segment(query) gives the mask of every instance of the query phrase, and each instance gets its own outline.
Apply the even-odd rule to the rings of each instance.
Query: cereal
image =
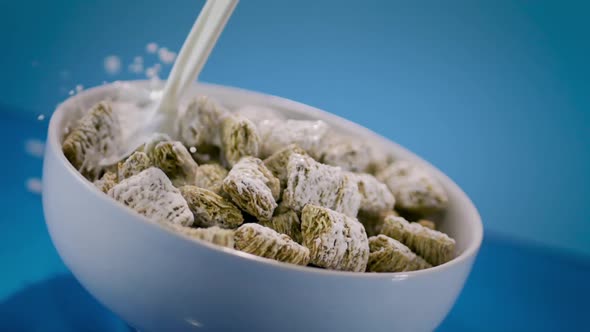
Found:
[[[371,213],[366,213],[359,210],[358,219],[364,226],[368,236],[373,236],[377,235],[381,233],[381,229],[385,218],[390,215],[398,216],[397,212],[392,210],[388,211],[384,211],[377,214]]]
[[[197,169],[195,179],[195,184],[196,186],[210,190],[218,194],[222,194],[222,187],[224,178],[228,175],[228,171],[219,164],[206,164],[204,165],[200,165]]]
[[[134,175],[138,174],[142,171],[152,166],[151,160],[146,153],[140,151],[136,151],[131,155],[123,162],[119,162],[117,169],[117,174],[119,181],[121,181]]]
[[[100,179],[93,182],[96,187],[103,192],[106,193],[113,187],[117,184],[117,174],[113,172],[108,171],[103,174],[103,175]]]
[[[451,260],[454,255],[455,245],[455,241],[445,234],[441,232],[427,228],[417,223],[410,223],[402,217],[389,216],[385,218],[383,226],[381,230],[382,234],[389,236],[401,242],[417,254],[423,257],[426,261],[434,266],[442,264]]]
[[[295,242],[287,235],[278,233],[272,229],[255,223],[250,223],[243,225],[236,230],[235,235],[235,248],[241,251],[256,255],[262,257],[268,258],[287,263],[302,265],[308,265],[310,258],[310,254],[309,249]]]
[[[265,166],[260,159],[252,157],[244,157],[231,169],[223,182],[223,189],[231,198],[235,204],[248,213],[260,220],[270,220],[277,205],[276,201],[280,191],[280,186],[279,182]]]
[[[396,208],[410,212],[424,215],[444,209],[447,205],[448,199],[444,190],[435,178],[422,168],[407,161],[396,161],[378,174],[377,178],[385,183],[393,193],[396,199]]]
[[[231,167],[239,161],[242,157],[249,156],[257,157],[259,153],[260,138],[256,126],[249,120],[241,116],[232,114],[224,118],[221,123],[221,145],[225,163]]]
[[[421,258],[412,252],[408,247],[396,240],[384,235],[377,235],[369,238],[370,253],[367,266],[367,272],[395,272],[412,271],[429,267],[427,263]]]
[[[260,123],[259,128],[262,145],[261,144],[260,156],[264,158],[269,156],[290,144],[295,144],[315,157],[317,153],[321,148],[323,139],[328,130],[328,126],[324,121],[290,120],[283,121],[277,120],[268,120]]]
[[[291,144],[279,150],[264,160],[266,166],[273,174],[276,177],[280,180],[281,189],[285,189],[287,182],[287,167],[291,154],[296,153],[303,155],[307,154],[303,149],[299,148],[296,144]]]
[[[424,227],[434,230],[436,230],[436,224],[432,221],[424,219],[421,219],[416,222]]]
[[[221,119],[228,113],[217,102],[205,96],[201,96],[192,101],[184,112],[180,117],[178,123],[181,140],[186,146],[195,147],[199,150],[204,150],[211,146],[220,146],[220,139],[219,130]]]
[[[318,266],[330,269],[359,272],[365,271],[369,255],[369,249],[368,240],[363,225],[355,219],[338,212],[322,207],[309,204],[302,210],[301,227],[303,239],[303,245],[310,249],[311,263]]]
[[[160,169],[152,167],[136,175],[130,177],[122,181],[113,187],[108,191],[108,195],[139,213],[157,222],[169,222],[185,226],[191,226],[194,220],[193,216],[185,200],[178,189],[174,187],[170,181]]]
[[[370,148],[362,141],[357,138],[351,138],[344,136],[331,133],[327,135],[317,157],[319,161],[325,164],[333,166],[338,166],[347,171],[356,172],[363,172],[367,170],[371,161]]]
[[[184,145],[178,141],[164,141],[156,144],[151,150],[147,151],[148,157],[152,161],[153,165],[163,170],[176,186],[195,183],[195,178],[198,166]]]
[[[356,177],[358,188],[361,195],[361,200],[360,211],[371,214],[377,214],[384,211],[392,211],[395,203],[395,198],[386,185],[380,182],[373,176],[369,174],[357,174]]]
[[[292,239],[296,242],[301,244],[302,240],[300,220],[297,214],[294,211],[290,210],[287,212],[273,216],[271,220],[265,221],[260,221],[259,223],[264,226],[271,228],[279,233],[288,235]]]
[[[293,153],[290,157],[287,169],[287,184],[282,196],[285,205],[300,213],[306,204],[313,204],[332,209],[352,217],[356,217],[361,202],[361,198],[356,181],[350,176],[336,167],[321,164],[312,159],[311,157]]]
[[[445,263],[455,256],[455,240],[437,230],[433,218],[441,217],[448,203],[447,194],[435,176],[419,165],[396,159],[378,141],[356,136],[330,128],[323,120],[302,120],[303,116],[294,114],[295,119],[287,119],[282,111],[256,105],[234,108],[230,111],[206,96],[194,98],[185,109],[181,103],[178,117],[169,117],[146,129],[161,129],[127,157],[118,159],[139,123],[125,112],[129,108],[151,107],[152,92],[137,95],[121,94],[115,98],[116,114],[106,102],[98,103],[70,128],[62,147],[64,154],[74,167],[100,190],[121,203],[193,241],[203,241],[287,263],[351,272],[396,272],[420,270]],[[131,148],[137,143],[131,138]]]
[[[206,228],[196,228],[188,227],[172,224],[167,224],[171,229],[177,232],[185,235],[193,239],[198,239],[225,247],[234,248],[234,230],[229,229],[225,229],[215,226],[210,227]]]
[[[236,228],[243,223],[244,219],[239,209],[234,205],[212,191],[194,186],[187,185],[180,188],[180,191],[187,203],[189,208],[194,216],[194,225],[203,227],[218,226],[222,228],[229,229]]]
[[[91,180],[95,180],[99,174],[101,169],[98,165],[100,160],[117,151],[119,146],[122,135],[119,120],[113,112],[111,106],[106,102],[101,102],[96,105],[78,121],[64,141],[62,147],[63,153],[70,163],[84,176]]]
[[[275,110],[269,108],[258,106],[250,105],[236,109],[235,113],[248,119],[257,126],[262,122],[271,120],[274,121],[283,121],[286,119],[281,114]]]

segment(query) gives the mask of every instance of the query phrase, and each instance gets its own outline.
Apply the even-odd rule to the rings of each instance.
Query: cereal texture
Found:
[[[111,106],[106,102],[101,102],[96,105],[77,122],[65,139],[62,146],[63,153],[69,161],[82,175],[91,180],[95,180],[102,169],[98,166],[101,159],[107,157],[111,154],[117,152],[119,147],[122,134],[119,121],[113,112]]]
[[[379,181],[373,176],[369,174],[355,174],[359,191],[361,195],[361,200],[360,211],[371,214],[377,214],[381,212],[393,210],[395,203],[395,199],[393,195],[386,185]]]
[[[194,216],[194,224],[203,227],[218,226],[222,228],[229,229],[237,228],[244,220],[240,210],[234,205],[212,191],[194,186],[187,185],[180,188],[180,191],[187,203],[189,208]]]
[[[108,191],[108,195],[139,213],[156,222],[169,222],[185,226],[191,226],[194,220],[191,212],[185,200],[178,189],[174,187],[166,175],[159,169],[152,167],[140,173],[122,181],[113,187]]]
[[[265,158],[269,156],[290,144],[295,144],[315,157],[318,151],[321,149],[323,137],[328,132],[328,125],[323,121],[289,120],[284,121],[274,120],[260,122],[259,127],[262,145],[260,153],[261,157]]]
[[[235,247],[236,249],[262,257],[268,258],[283,262],[300,265],[308,265],[310,258],[310,254],[308,249],[295,242],[287,235],[278,233],[272,229],[255,223],[251,223],[243,225],[236,230],[235,235]]]
[[[301,212],[305,205],[310,204],[322,206],[345,214],[352,217],[356,217],[360,206],[361,198],[356,181],[353,177],[337,168],[319,163],[312,159],[311,157],[293,153],[290,157],[287,169],[287,184],[282,197],[286,205],[297,212]]]
[[[361,140],[336,134],[337,133],[330,132],[325,138],[317,157],[319,161],[327,165],[338,166],[347,171],[356,172],[364,172],[368,169],[371,158],[370,147],[368,146]]]
[[[205,241],[225,247],[234,249],[234,230],[228,229],[224,229],[216,226],[205,228],[196,228],[188,227],[172,224],[167,224],[170,228],[176,232],[183,234],[191,238]]]
[[[228,171],[219,164],[206,164],[204,165],[200,165],[197,169],[195,183],[196,186],[210,190],[218,194],[222,194],[222,186],[224,178],[228,175]]]
[[[113,172],[108,171],[103,174],[103,175],[100,179],[93,182],[96,187],[103,192],[106,193],[113,187],[117,184],[117,174]]]
[[[395,272],[410,271],[427,268],[430,265],[411,251],[408,247],[396,240],[384,235],[377,235],[369,238],[370,253],[367,268],[367,272]]]
[[[176,186],[187,184],[194,184],[198,166],[185,146],[178,141],[164,141],[156,144],[151,150],[147,151],[147,154],[153,165],[163,170]]]
[[[121,181],[134,175],[138,174],[144,170],[152,166],[151,159],[143,152],[137,151],[132,154],[123,162],[119,162],[117,169],[117,174],[119,181]]]
[[[363,225],[356,220],[341,213],[322,207],[309,204],[302,210],[301,225],[303,240],[303,245],[310,249],[311,263],[315,265],[329,269],[359,272],[364,272],[367,265],[369,254],[369,249],[368,240]]]
[[[280,180],[281,190],[285,188],[287,184],[287,167],[290,157],[293,153],[297,153],[305,156],[306,152],[295,144],[291,144],[279,150],[264,160],[264,163],[266,166],[273,174],[276,177]]]
[[[284,121],[285,117],[277,111],[272,109],[260,106],[249,105],[240,108],[235,111],[235,113],[248,119],[257,126],[264,121]]]
[[[388,211],[383,211],[377,214],[373,213],[366,213],[359,210],[358,219],[364,226],[368,236],[374,236],[380,234],[385,218],[390,215],[399,216],[394,210]]]
[[[403,243],[414,252],[422,257],[429,263],[435,266],[442,264],[449,261],[454,258],[455,241],[445,234],[441,232],[427,228],[417,223],[410,223],[402,217],[390,216],[385,218],[383,226],[381,230],[382,234],[386,235]]]
[[[300,219],[294,211],[290,210],[284,213],[276,215],[270,220],[266,221],[260,221],[259,223],[264,226],[271,228],[279,233],[288,235],[292,239],[296,242],[300,244],[302,243],[302,239]]]
[[[432,221],[424,219],[422,219],[416,222],[424,227],[434,230],[436,230],[436,224]]]
[[[223,189],[231,198],[236,205],[259,220],[270,220],[277,205],[276,200],[278,197],[280,190],[279,180],[273,176],[260,159],[252,157],[244,157],[232,168],[223,182]]]
[[[194,147],[200,150],[206,150],[212,146],[220,146],[220,140],[219,131],[222,118],[227,114],[226,110],[213,100],[205,96],[201,96],[191,102],[184,113],[180,117],[178,122],[179,126],[179,134],[182,142],[189,147]]]
[[[414,213],[425,215],[445,208],[448,202],[446,193],[438,181],[425,170],[419,166],[406,161],[396,161],[377,175],[378,179],[386,184],[392,192],[396,200],[396,208]]]
[[[221,123],[221,143],[222,151],[225,163],[230,167],[236,164],[242,157],[249,156],[257,157],[259,153],[260,139],[256,126],[250,121],[244,117],[238,115],[232,114],[224,118]]]

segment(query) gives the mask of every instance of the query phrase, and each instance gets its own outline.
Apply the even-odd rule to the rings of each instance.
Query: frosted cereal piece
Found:
[[[331,132],[326,135],[317,157],[318,161],[328,165],[341,167],[344,170],[354,172],[365,172],[371,161],[370,147],[366,144],[357,138],[352,138],[336,134],[336,133]]]
[[[395,216],[400,216],[397,212],[393,210],[388,211],[383,211],[377,214],[371,213],[365,213],[359,210],[358,219],[364,226],[368,236],[375,236],[381,233],[381,229],[383,225],[385,217],[392,215]]]
[[[156,144],[151,150],[147,151],[147,154],[153,165],[163,170],[176,186],[187,184],[194,184],[198,166],[184,145],[178,141],[163,141]]]
[[[381,212],[393,210],[395,203],[395,199],[388,187],[373,176],[369,174],[355,174],[359,191],[361,195],[361,200],[360,211],[371,214],[377,214]]]
[[[254,124],[246,118],[233,114],[224,118],[221,123],[221,145],[223,156],[225,163],[231,167],[239,161],[242,157],[249,156],[257,157],[259,153],[260,139],[258,130]]]
[[[204,165],[200,165],[197,169],[195,183],[196,186],[210,190],[218,194],[222,194],[222,187],[224,178],[228,175],[228,171],[219,164],[206,164]]]
[[[412,271],[427,269],[432,267],[432,265],[418,255],[416,255],[416,259],[414,260],[412,265],[411,268]]]
[[[288,235],[292,239],[296,242],[300,244],[302,243],[302,239],[301,230],[300,220],[297,214],[294,211],[290,210],[284,213],[276,215],[269,221],[260,221],[259,224],[271,228],[279,233]]]
[[[106,193],[113,187],[117,184],[117,174],[113,172],[107,171],[100,179],[93,182],[96,187],[103,192]]]
[[[290,144],[295,144],[309,153],[312,157],[316,157],[316,152],[320,150],[324,136],[328,130],[328,126],[324,121],[292,120],[281,121],[277,120],[268,120],[260,123],[258,127],[260,132],[261,142],[260,157],[265,158],[269,156]]]
[[[326,208],[309,204],[302,210],[301,223],[301,227],[303,239],[303,245],[310,249],[311,263],[317,266],[329,269],[359,272],[364,272],[368,261],[369,253],[369,246],[367,237],[363,225],[356,220],[343,214]]]
[[[449,261],[454,258],[455,240],[451,238],[447,235],[441,232],[427,228],[417,223],[410,223],[402,217],[390,216],[385,218],[381,231],[382,233],[403,243],[414,252],[422,257],[429,263],[435,266],[442,264]]]
[[[166,175],[159,168],[151,167],[136,175],[130,177],[122,181],[113,187],[108,191],[108,195],[139,213],[156,222],[169,222],[184,226],[191,226],[194,221],[193,215],[188,206],[185,200],[178,189],[174,187]]]
[[[389,166],[394,160],[393,156],[391,154],[382,152],[385,149],[379,146],[375,146],[371,145],[369,149],[370,159],[369,163],[365,172],[369,173],[373,175],[376,175]]]
[[[367,266],[367,272],[398,272],[419,270],[431,267],[431,265],[429,264],[420,257],[412,252],[408,247],[396,240],[384,235],[377,235],[369,238],[370,253]]]
[[[148,139],[138,150],[138,151],[148,153],[149,151],[153,151],[157,144],[164,142],[172,141],[172,140],[169,135],[162,133],[153,133]]]
[[[249,120],[257,126],[262,122],[271,120],[276,121],[282,121],[286,120],[282,114],[275,110],[266,107],[249,105],[240,108],[235,111],[235,114],[241,115]]]
[[[277,208],[274,210],[274,214],[275,216],[281,214],[288,213],[286,212],[292,211],[292,209],[286,205],[284,201],[280,200],[282,201],[278,202]]]
[[[287,182],[287,167],[291,154],[296,153],[303,155],[307,154],[305,151],[294,144],[292,144],[281,149],[270,156],[263,161],[266,166],[273,174],[276,177],[280,180],[281,189],[285,189]]]
[[[178,121],[180,139],[186,146],[195,147],[199,150],[207,149],[208,146],[220,146],[219,130],[222,119],[228,112],[216,102],[210,98],[205,96],[200,96],[190,103],[184,113],[181,114]]]
[[[425,215],[446,208],[448,201],[447,194],[437,180],[424,169],[419,166],[406,161],[396,161],[378,174],[377,178],[388,186],[396,199],[396,208],[410,212]]]
[[[262,257],[268,258],[287,263],[302,265],[308,265],[310,258],[310,254],[308,249],[292,240],[288,235],[278,233],[272,229],[255,223],[250,223],[240,226],[235,233],[235,249]]]
[[[117,174],[119,181],[130,177],[134,175],[138,174],[144,170],[152,166],[151,160],[146,153],[137,151],[131,155],[123,162],[119,162],[118,165]]]
[[[63,142],[62,149],[65,156],[70,162],[82,175],[91,180],[95,180],[102,169],[98,166],[100,160],[118,151],[122,134],[120,124],[116,115],[114,115],[110,104],[106,102],[101,102],[97,104],[75,124]]]
[[[434,230],[436,230],[436,224],[432,221],[424,219],[422,219],[416,222],[424,227]]]
[[[348,174],[339,168],[322,164],[315,161],[311,157],[295,153],[291,154],[287,168],[287,184],[282,196],[284,204],[297,212],[301,212],[305,205],[310,204],[326,207],[345,214],[352,217],[356,217],[361,202],[361,198],[356,181]]]
[[[225,229],[233,229],[242,224],[244,220],[241,211],[234,205],[220,196],[209,190],[193,186],[188,185],[180,188],[180,191],[187,203],[189,208],[194,216],[194,225],[203,227],[218,226]]]
[[[225,247],[234,249],[234,230],[228,229],[224,229],[216,226],[205,228],[196,228],[188,227],[172,224],[167,224],[167,226],[176,232],[183,234],[193,239],[198,239]]]
[[[279,196],[280,190],[279,180],[273,176],[260,159],[252,157],[244,157],[231,169],[223,182],[223,189],[231,198],[236,205],[259,220],[268,220],[272,218],[273,212],[277,205],[276,200]]]

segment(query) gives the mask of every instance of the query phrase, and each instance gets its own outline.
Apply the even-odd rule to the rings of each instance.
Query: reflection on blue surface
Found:
[[[501,237],[486,236],[472,273],[455,307],[440,328],[441,331],[487,331],[491,332],[506,331],[580,331],[587,329],[588,298],[590,298],[590,262],[589,258],[566,256],[543,248],[526,245]]]
[[[133,330],[102,306],[87,293],[69,273],[49,278],[26,287],[0,302],[0,330],[5,331],[31,332],[35,331],[52,332],[78,332],[82,331],[93,332],[129,332]]]

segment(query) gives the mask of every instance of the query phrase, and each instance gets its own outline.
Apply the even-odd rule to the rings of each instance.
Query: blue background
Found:
[[[569,330],[583,322],[583,313],[588,311],[590,264],[590,83],[590,26],[588,1],[276,1],[241,0],[201,76],[201,80],[271,93],[307,103],[360,123],[418,153],[452,177],[472,197],[484,220],[487,239],[461,299],[440,330],[537,330]],[[25,179],[40,176],[41,160],[25,154],[24,141],[31,138],[44,139],[47,121],[36,121],[38,114],[48,115],[75,85],[93,86],[116,79],[134,79],[144,77],[126,71],[134,56],[144,56],[146,64],[156,63],[156,56],[145,54],[145,45],[152,41],[177,51],[204,1],[162,1],[89,1],[57,0],[0,2],[0,73],[0,137],[5,147],[0,172],[5,190],[0,195],[0,264],[0,320],[15,330],[81,330],[86,321],[96,321],[97,330],[117,329],[123,325],[89,297],[72,278],[55,253],[44,227],[39,197],[25,190]],[[45,328],[21,325],[31,310],[19,310],[33,305],[50,308]],[[112,77],[102,68],[105,56],[121,56],[124,71]],[[55,294],[70,294],[65,301]]]

